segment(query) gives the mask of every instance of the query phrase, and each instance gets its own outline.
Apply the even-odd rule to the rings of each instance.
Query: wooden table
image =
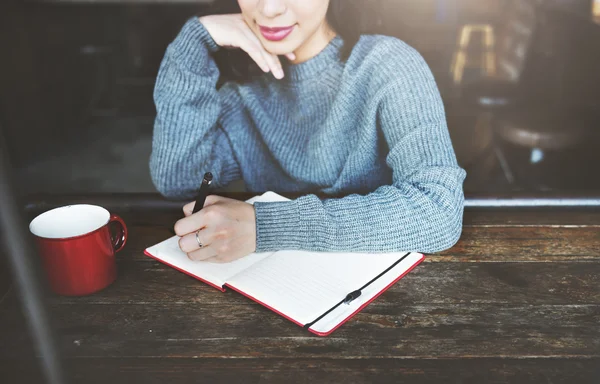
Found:
[[[96,294],[79,298],[49,296],[49,307],[56,326],[60,348],[66,359],[66,374],[77,383],[270,383],[289,382],[400,383],[450,382],[477,383],[599,383],[600,367],[600,210],[566,208],[547,210],[520,209],[515,211],[466,208],[462,238],[451,250],[434,254],[329,337],[318,337],[232,291],[223,293],[143,255],[143,249],[171,236],[170,227],[179,217],[179,203],[129,203],[89,197],[79,200],[100,203],[125,218],[130,230],[128,245],[118,257],[119,278],[110,287]],[[38,367],[16,295],[13,288],[0,301],[0,381],[4,383],[42,382]],[[50,208],[53,203],[39,201],[28,205],[29,215]],[[244,200],[252,195],[223,194]]]

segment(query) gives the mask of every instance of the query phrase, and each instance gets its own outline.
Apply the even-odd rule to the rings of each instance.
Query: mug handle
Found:
[[[125,223],[122,218],[115,214],[111,214],[109,221],[109,226],[111,222],[112,223],[116,223],[120,228],[118,235],[113,237],[111,233],[111,239],[113,247],[116,253],[122,250],[126,243],[128,234],[127,227]]]

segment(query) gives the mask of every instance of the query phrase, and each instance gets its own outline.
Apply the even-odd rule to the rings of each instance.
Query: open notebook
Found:
[[[191,261],[178,245],[179,236],[175,236],[146,249],[145,254],[178,270],[194,277],[222,291],[227,287],[244,295],[297,324],[320,336],[328,335],[363,308],[417,265],[425,258],[423,254],[411,252],[375,253],[323,252],[314,252],[291,250],[272,252],[253,253],[230,263],[219,264],[199,261]],[[283,201],[288,199],[270,191],[246,201],[250,204],[259,201]]]

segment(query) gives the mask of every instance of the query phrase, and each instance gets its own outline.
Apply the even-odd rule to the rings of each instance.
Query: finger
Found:
[[[221,202],[226,202],[224,201],[229,200],[231,199],[222,196],[216,195],[211,195],[207,196],[204,206],[204,208],[215,204]]]
[[[203,248],[211,245],[214,241],[215,237],[215,233],[212,227],[207,227],[201,230],[196,231],[181,237],[178,242],[180,248],[183,252],[188,253],[197,250],[201,248],[197,241],[199,241]]]
[[[212,247],[203,247],[203,248],[193,251],[187,254],[187,255],[190,260],[197,261],[205,261],[212,258],[216,256],[216,252],[214,251]]]
[[[273,54],[267,53],[271,62],[275,67],[276,68],[274,74],[276,78],[281,79],[284,77],[284,74],[281,63],[278,56]]]
[[[192,214],[193,209],[195,205],[195,202],[191,202],[185,205],[184,204],[183,210],[184,214],[186,217]]]
[[[285,55],[285,58],[286,56],[289,60],[293,60],[292,61],[296,59],[296,55],[292,52]]]
[[[243,30],[243,31],[246,36],[252,43],[260,48],[261,53],[274,76],[279,79],[283,78],[283,72],[281,64],[277,56],[270,53],[265,50],[261,42],[255,34],[248,28]]]
[[[181,237],[201,229],[205,228],[209,220],[208,220],[207,216],[213,215],[214,211],[211,215],[210,210],[205,208],[194,214],[188,216],[177,221],[174,226],[175,234]]]
[[[248,38],[244,43],[240,44],[240,49],[244,50],[252,59],[252,60],[256,62],[263,71],[264,72],[269,72],[270,68],[268,64],[261,51],[262,49],[258,46],[250,41]]]
[[[222,199],[222,197],[217,195],[208,195],[205,201],[203,208],[207,206],[211,205]],[[183,207],[183,212],[186,217],[191,215],[193,210],[195,206],[195,202],[190,202]]]

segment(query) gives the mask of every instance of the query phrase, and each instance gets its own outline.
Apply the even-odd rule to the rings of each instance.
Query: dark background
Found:
[[[600,163],[598,130],[600,119],[600,25],[593,21],[592,0],[365,0],[369,31],[399,37],[419,50],[433,70],[446,105],[449,127],[459,161],[468,173],[465,189],[467,193],[503,194],[522,191],[582,191],[592,193],[600,189],[595,170]],[[2,57],[0,61],[0,120],[22,194],[78,192],[154,192],[148,169],[154,111],[152,92],[158,66],[166,48],[189,16],[207,14],[211,1],[124,1],[30,0],[3,2],[0,18]],[[487,53],[495,53],[496,75],[489,75],[479,59]],[[456,81],[455,60],[460,51],[467,61],[460,81]],[[470,43],[461,49],[457,41],[469,25],[473,26]],[[493,32],[494,44],[486,47],[481,25],[489,26]],[[503,73],[507,67],[518,68],[519,78],[511,78]],[[523,10],[523,6],[539,5],[533,17]],[[243,191],[243,184],[235,184],[230,189]],[[507,108],[489,107],[490,100]]]

